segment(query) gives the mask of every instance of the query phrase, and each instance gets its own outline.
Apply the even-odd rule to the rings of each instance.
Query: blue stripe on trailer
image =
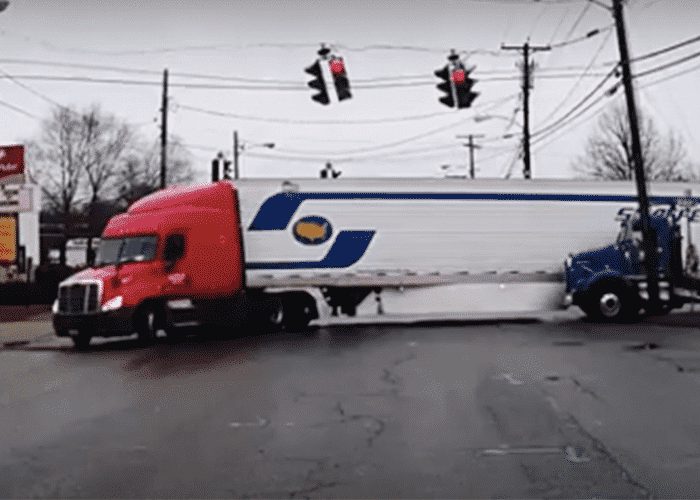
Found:
[[[529,193],[418,193],[400,192],[384,193],[340,192],[293,192],[291,193],[277,193],[264,201],[248,228],[251,231],[283,230],[287,228],[294,214],[302,203],[309,200],[437,200],[460,201],[484,201],[488,200],[507,201],[540,201],[563,202],[587,202],[628,203],[637,201],[637,197],[632,195]],[[686,199],[681,196],[651,196],[649,202],[653,204],[674,204],[680,199]],[[700,198],[692,197],[693,202],[700,203]]]

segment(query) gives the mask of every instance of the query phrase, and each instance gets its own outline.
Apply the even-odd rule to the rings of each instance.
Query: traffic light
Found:
[[[312,100],[320,103],[323,105],[327,105],[331,102],[329,96],[325,81],[323,77],[320,61],[319,59],[315,63],[305,69],[305,72],[313,76],[314,78],[306,84],[311,88],[319,91],[319,93],[312,96]]]
[[[227,180],[231,180],[233,178],[231,172],[231,163],[233,163],[229,160],[224,160],[223,163],[223,178]]]
[[[329,65],[333,79],[338,99],[340,101],[352,98],[352,95],[350,91],[350,84],[344,61],[342,57],[332,57],[329,62]]]
[[[212,182],[218,182],[219,180],[219,158],[215,158],[212,160],[211,167],[211,176]]]
[[[451,64],[446,65],[442,68],[435,71],[434,74],[442,81],[436,85],[437,89],[446,94],[438,99],[440,102],[448,107],[469,108],[474,100],[479,94],[471,91],[476,80],[471,79],[468,71],[459,60],[457,56],[451,56]]]
[[[449,65],[445,65],[442,69],[437,69],[434,73],[437,77],[441,79],[442,81],[436,85],[437,89],[446,94],[445,96],[439,98],[439,101],[443,104],[449,107],[454,107],[455,103],[454,96],[454,86],[451,77]]]
[[[469,77],[469,72],[462,68],[457,68],[452,71],[452,80],[455,86],[455,92],[457,100],[457,108],[469,108],[474,100],[480,94],[471,91],[475,81]]]

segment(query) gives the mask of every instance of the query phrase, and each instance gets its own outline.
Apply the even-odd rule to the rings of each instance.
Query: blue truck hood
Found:
[[[598,271],[606,268],[606,264],[609,267],[618,267],[621,262],[621,254],[618,245],[609,245],[604,247],[587,251],[574,255],[572,259],[572,266],[574,266],[578,263],[580,265],[585,265],[595,271]]]
[[[571,263],[566,269],[566,283],[568,291],[576,291],[587,288],[594,280],[595,276],[603,274],[612,275],[620,275],[624,274],[624,259],[620,246],[612,244],[601,248],[579,253],[571,257]]]

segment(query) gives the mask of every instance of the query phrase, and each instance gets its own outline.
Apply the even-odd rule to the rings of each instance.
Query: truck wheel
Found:
[[[285,296],[283,300],[284,316],[284,327],[287,332],[299,332],[307,330],[309,325],[310,321],[317,318],[318,314],[315,301],[311,296],[305,293],[290,293]]]
[[[597,321],[614,322],[629,322],[638,319],[639,315],[639,302],[635,301],[632,292],[622,284],[614,283],[604,283],[594,289],[591,294],[587,305],[585,306],[584,311],[590,318]]]
[[[285,311],[282,303],[277,297],[270,299],[267,305],[267,315],[266,319],[267,325],[274,331],[280,331],[285,323]]]
[[[136,318],[136,327],[139,343],[145,345],[149,345],[156,341],[157,332],[161,324],[161,315],[156,307],[152,305],[147,305],[141,309]]]
[[[88,348],[91,341],[92,335],[85,331],[79,331],[78,335],[71,336],[71,340],[73,341],[74,347],[78,350],[85,350]]]
[[[285,319],[284,326],[285,330],[289,332],[300,332],[305,331],[308,327],[310,322],[310,318],[308,316],[297,315]]]

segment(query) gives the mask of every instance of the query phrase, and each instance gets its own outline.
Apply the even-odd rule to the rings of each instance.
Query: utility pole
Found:
[[[237,129],[233,133],[233,151],[234,173],[234,179],[239,179],[239,160],[240,148]]]
[[[475,167],[474,150],[482,147],[474,143],[474,138],[482,138],[485,136],[482,134],[469,134],[467,135],[458,135],[457,138],[462,139],[467,139],[468,141],[465,145],[469,150],[469,176],[471,179],[475,179]]]
[[[501,50],[514,50],[522,52],[524,60],[523,69],[523,81],[522,85],[523,97],[523,142],[524,164],[523,174],[525,179],[531,179],[532,172],[531,163],[530,143],[529,108],[530,90],[532,89],[531,76],[531,67],[530,54],[535,52],[552,50],[550,46],[531,46],[528,41],[521,46],[512,46],[502,45]]]
[[[167,130],[168,108],[168,69],[165,69],[163,75],[163,85],[161,111],[161,157],[160,180],[160,188],[164,189],[166,186],[167,158]]]
[[[626,33],[622,0],[612,0],[612,10],[616,27],[620,57],[620,63],[629,117],[632,153],[638,197],[640,217],[640,221],[642,228],[647,280],[647,289],[649,297],[649,302],[651,310],[658,310],[659,302],[658,261],[656,235],[655,230],[651,227],[649,213],[649,201],[647,193],[645,174],[634,88]]]

